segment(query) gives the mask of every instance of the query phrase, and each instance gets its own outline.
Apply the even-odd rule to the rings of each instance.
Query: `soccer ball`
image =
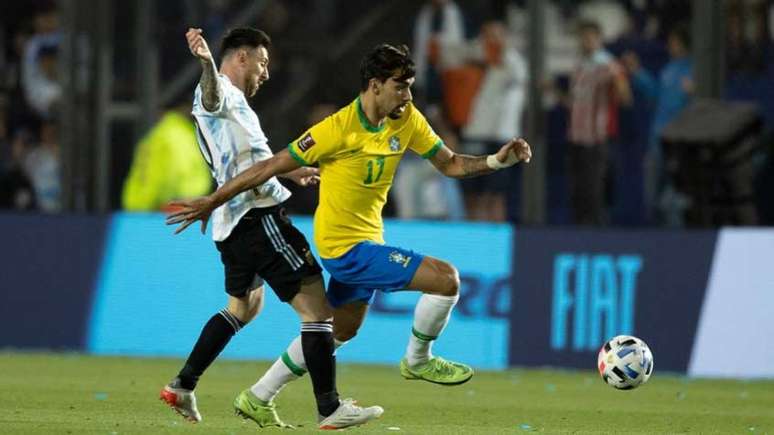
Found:
[[[653,356],[647,344],[642,340],[636,337],[624,335],[619,335],[606,342],[599,351],[597,365],[601,378],[609,385],[617,389],[626,390],[633,389],[647,382],[653,371]]]

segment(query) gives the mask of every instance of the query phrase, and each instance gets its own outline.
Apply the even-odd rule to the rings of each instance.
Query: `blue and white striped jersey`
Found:
[[[192,113],[196,121],[198,142],[203,155],[219,187],[258,161],[269,159],[273,154],[268,145],[268,140],[261,127],[259,119],[248,103],[243,92],[231,83],[228,77],[219,73],[218,82],[221,92],[221,100],[215,110],[211,112],[206,110],[201,102],[202,92],[200,85],[196,87]],[[274,206],[288,199],[291,193],[273,176],[264,184],[249,191],[242,192],[215,210],[212,215],[213,240],[220,241],[226,239],[244,214],[250,209]]]

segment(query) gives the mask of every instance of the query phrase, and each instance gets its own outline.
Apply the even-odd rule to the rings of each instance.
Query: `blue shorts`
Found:
[[[350,302],[359,301],[369,303],[376,290],[382,290],[387,292],[406,289],[422,261],[424,256],[413,251],[386,245],[381,245],[371,242],[361,242],[356,245],[345,254],[335,259],[322,259],[322,264],[331,276],[326,293],[330,304],[335,308]]]

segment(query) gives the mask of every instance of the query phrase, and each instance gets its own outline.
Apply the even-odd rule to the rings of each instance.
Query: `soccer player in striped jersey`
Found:
[[[457,269],[447,262],[403,248],[386,244],[383,235],[382,209],[402,155],[409,150],[427,159],[444,175],[457,178],[481,176],[531,159],[531,148],[525,140],[514,138],[503,145],[497,153],[486,156],[459,155],[447,148],[412,102],[411,86],[414,81],[414,66],[407,48],[381,44],[367,54],[360,65],[360,95],[344,108],[309,129],[272,158],[257,163],[222,186],[210,196],[175,202],[181,209],[168,215],[168,224],[179,224],[178,233],[200,219],[205,224],[211,212],[237,194],[260,186],[275,175],[318,162],[321,176],[320,199],[314,218],[314,237],[323,264],[331,276],[326,295],[334,309],[334,334],[337,346],[354,337],[362,323],[375,290],[390,292],[411,289],[423,292],[416,307],[406,353],[399,365],[402,377],[449,385],[462,384],[473,376],[472,367],[431,355],[431,345],[443,330],[458,299],[460,282]],[[270,401],[286,383],[302,375],[309,367],[300,351],[300,343],[297,338],[251,390],[259,397]]]
[[[340,400],[335,384],[334,342],[332,335],[332,310],[326,299],[321,269],[311,253],[305,236],[292,225],[282,204],[291,193],[272,175],[259,185],[235,196],[212,212],[214,239],[224,265],[228,305],[208,321],[185,364],[176,377],[161,390],[160,397],[188,420],[201,421],[194,393],[198,379],[236,333],[259,313],[263,305],[264,281],[268,282],[280,300],[291,305],[302,320],[300,352],[311,375],[321,429],[337,429],[362,424],[381,415],[382,407],[359,407],[350,399]],[[200,29],[189,29],[186,35],[190,51],[200,60],[203,72],[195,93],[193,111],[200,149],[218,185],[222,186],[258,162],[270,159],[273,155],[257,116],[248,104],[246,97],[252,96],[269,77],[268,68],[270,39],[263,31],[249,28],[233,29],[224,37],[221,48],[222,61],[219,74]],[[235,398],[234,405],[236,412],[262,426],[288,426],[278,418],[273,400],[261,400],[247,388]],[[317,182],[316,169],[296,167],[276,174],[291,179],[302,186]]]

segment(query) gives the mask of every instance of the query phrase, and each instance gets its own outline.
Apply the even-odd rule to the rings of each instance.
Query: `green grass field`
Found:
[[[634,391],[616,391],[602,383],[595,372],[524,370],[478,373],[471,382],[458,387],[444,387],[417,381],[403,381],[395,367],[351,365],[340,365],[338,378],[341,395],[356,397],[363,404],[380,404],[386,409],[383,418],[366,426],[348,430],[353,433],[453,434],[559,433],[665,433],[774,434],[774,382],[689,380],[656,372],[647,385]],[[235,394],[253,383],[267,366],[268,362],[218,361],[206,374],[198,387],[198,400],[205,421],[196,425],[185,422],[157,399],[158,390],[179,368],[181,360],[91,357],[78,355],[0,353],[0,434],[62,433],[83,434],[174,434],[181,433],[238,434],[255,432],[257,427],[234,416],[230,406]],[[294,433],[315,433],[314,406],[308,379],[303,379],[284,390],[278,399],[279,413],[286,421],[300,426]],[[263,429],[265,433],[290,432],[277,429]]]

